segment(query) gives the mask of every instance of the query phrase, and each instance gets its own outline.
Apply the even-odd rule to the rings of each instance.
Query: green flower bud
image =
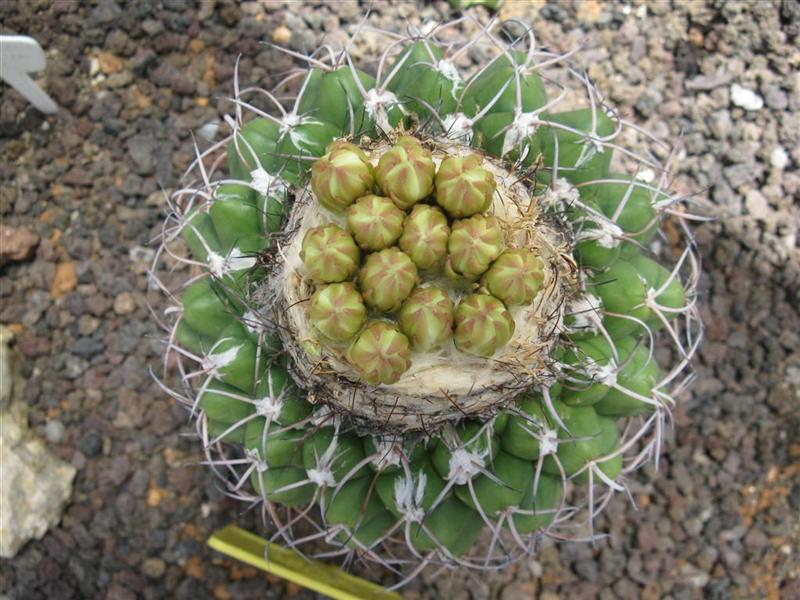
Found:
[[[359,274],[359,281],[364,299],[369,306],[387,312],[392,312],[398,309],[410,293],[417,281],[417,271],[416,267],[409,257],[397,248],[393,247],[368,255],[364,265]]]
[[[498,259],[494,262],[484,276],[482,282],[489,292],[501,300],[507,305],[526,305],[531,303],[536,296],[541,286],[544,277],[542,260],[533,252],[526,249],[509,249],[502,253]]]
[[[452,257],[448,255],[446,259],[442,270],[449,283],[456,289],[472,292],[478,287],[476,283],[478,277],[467,277],[455,271],[452,266]]]
[[[374,183],[372,168],[365,153],[355,145],[342,141],[337,141],[329,146],[327,154],[314,162],[312,166],[311,185],[314,196],[324,206],[334,212],[341,212],[354,202],[358,198],[370,192]]]
[[[395,383],[400,377],[411,366],[411,358],[408,338],[391,323],[380,321],[376,321],[368,325],[351,344],[347,352],[347,359],[367,383],[374,385]]]
[[[347,224],[349,229],[358,243],[364,250],[373,251],[381,250],[395,243],[400,236],[403,230],[404,213],[394,205],[390,199],[374,195],[368,195],[359,199],[347,209]]]
[[[383,154],[379,161],[375,176],[379,185],[385,194],[400,208],[405,210],[432,193],[435,170],[435,166],[430,151],[424,148],[416,138],[405,136],[400,138],[394,146]]]
[[[331,340],[339,342],[347,341],[357,333],[366,320],[367,311],[362,298],[352,282],[330,284],[316,291],[311,298],[310,321],[322,335]]]
[[[454,340],[458,349],[466,353],[489,358],[510,340],[515,330],[515,323],[509,312],[500,300],[488,294],[471,294],[463,299],[456,309],[455,316],[455,331]]]
[[[439,208],[423,204],[413,206],[411,213],[405,218],[402,235],[399,240],[399,246],[412,260],[418,268],[423,269],[431,268],[442,262],[447,252],[447,243],[450,232],[446,216]]]
[[[399,325],[401,330],[408,338],[413,349],[420,352],[427,352],[438,348],[451,338],[454,318],[454,305],[448,294],[443,289],[434,287],[416,289],[403,304],[399,313]]]
[[[474,153],[465,157],[451,157],[444,160],[441,164],[435,179],[436,201],[441,206],[452,216],[458,218],[467,217],[485,211],[490,207],[496,186],[496,182],[492,173],[480,166],[482,161],[482,157]]]
[[[357,271],[360,261],[360,253],[358,248],[350,235],[340,227],[334,224],[328,224],[315,227],[307,231],[302,242],[300,257],[306,267],[309,277],[316,282],[327,283],[340,282],[350,278]]]
[[[480,215],[476,215],[470,218],[459,220],[454,222],[448,244],[448,250],[452,269],[468,278],[479,276],[487,270],[492,262],[501,254],[505,247],[503,232],[495,217]]]

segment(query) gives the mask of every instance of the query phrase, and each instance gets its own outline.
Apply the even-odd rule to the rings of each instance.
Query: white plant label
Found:
[[[56,104],[30,77],[29,73],[42,70],[45,66],[46,62],[45,54],[36,40],[26,36],[0,35],[0,78],[20,93],[35,107],[42,112],[49,114],[57,112],[58,108]]]

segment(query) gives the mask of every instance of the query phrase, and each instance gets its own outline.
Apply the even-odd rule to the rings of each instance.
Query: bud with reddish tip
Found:
[[[330,145],[326,154],[314,162],[312,166],[311,185],[312,191],[318,202],[333,212],[342,212],[358,198],[371,192],[374,182],[373,170],[365,153],[359,148],[353,144],[341,141],[337,141]]]
[[[381,156],[375,174],[378,184],[386,196],[390,197],[398,207],[405,210],[432,193],[435,171],[435,166],[430,151],[423,147],[418,140],[409,136],[404,136],[399,139],[395,145]]]
[[[337,342],[343,342],[349,340],[359,331],[366,320],[367,312],[362,298],[352,282],[330,284],[316,291],[311,297],[309,317],[311,323],[325,338]]]
[[[448,244],[448,251],[452,269],[456,272],[468,278],[476,278],[485,272],[493,261],[499,257],[505,247],[503,231],[495,217],[480,215],[476,215],[467,219],[458,220],[454,222]]]
[[[368,255],[366,260],[359,274],[359,282],[364,299],[370,307],[386,312],[392,312],[398,309],[413,289],[417,281],[417,268],[407,255],[398,249],[393,247]]]
[[[434,287],[416,289],[403,304],[399,313],[399,325],[401,330],[408,338],[414,351],[425,352],[439,348],[452,337],[452,332],[454,317],[454,305],[447,292],[440,288]]]
[[[359,372],[364,381],[374,385],[395,383],[411,365],[411,356],[408,338],[392,324],[384,321],[376,321],[369,324],[357,337],[348,348],[346,356],[351,365]]]
[[[360,252],[351,236],[342,228],[334,224],[328,224],[315,227],[306,232],[301,246],[300,257],[307,271],[310,278],[316,282],[327,283],[340,282],[348,279],[354,275],[360,263]]]
[[[482,158],[475,153],[464,157],[450,157],[442,161],[435,179],[436,201],[441,206],[452,216],[456,218],[467,217],[487,210],[491,205],[496,183],[493,174],[481,166]]]
[[[431,268],[441,264],[447,252],[447,243],[450,231],[446,216],[439,208],[423,204],[413,206],[411,213],[405,218],[402,234],[399,240],[399,246],[412,260],[418,268],[423,269]]]
[[[463,299],[455,311],[455,329],[454,340],[457,348],[466,353],[487,358],[491,356],[511,339],[515,329],[515,323],[511,315],[502,302],[493,296],[486,294],[471,294]]]
[[[526,305],[531,303],[538,293],[544,278],[543,263],[535,253],[527,249],[509,249],[504,252],[491,266],[482,278],[482,283],[490,293],[501,300],[507,305]]]
[[[377,251],[388,247],[395,243],[403,231],[404,214],[389,198],[373,195],[367,195],[359,199],[347,209],[347,225],[359,245],[364,249],[370,251]]]

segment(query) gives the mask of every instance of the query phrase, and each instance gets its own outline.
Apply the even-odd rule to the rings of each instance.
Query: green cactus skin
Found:
[[[496,183],[493,174],[481,166],[482,158],[476,154],[471,154],[464,157],[449,157],[442,161],[435,178],[436,201],[451,216],[455,218],[468,217],[474,214],[483,212],[490,207],[496,187]]]
[[[562,493],[562,480],[558,478],[542,474],[537,481],[535,480],[528,485],[518,507],[519,511],[512,513],[506,526],[511,527],[520,534],[527,534],[547,528],[553,521],[557,513]]]
[[[377,321],[367,325],[351,344],[347,351],[347,358],[350,363],[360,374],[364,381],[372,385],[389,384],[395,383],[411,366],[410,344],[407,337],[398,330],[394,325],[381,321]]]
[[[263,418],[257,418],[248,421],[245,431],[245,447],[252,451],[257,451],[260,458],[266,461],[270,468],[279,468],[288,467],[303,468],[303,444],[307,433],[300,429],[288,429],[276,423],[270,423],[267,427],[267,420]]]
[[[310,278],[315,282],[328,283],[341,282],[350,278],[354,275],[360,264],[360,252],[351,236],[343,229],[334,224],[326,224],[308,230],[303,239],[300,256]]]
[[[475,478],[472,482],[472,491],[466,486],[458,486],[455,490],[456,496],[466,505],[475,511],[479,505],[483,513],[491,517],[496,517],[499,512],[507,507],[519,505],[525,493],[533,478],[533,470],[529,461],[522,460],[511,455],[501,451],[494,457],[492,468],[495,479],[482,475]]]
[[[547,93],[542,79],[532,66],[526,68],[527,57],[525,53],[512,51],[497,56],[487,67],[477,74],[468,82],[464,100],[464,112],[472,117],[481,109],[491,106],[488,114],[514,114],[517,110],[517,77],[514,70],[519,70],[520,99],[522,103],[519,107],[520,112],[529,113],[544,106],[547,101]],[[495,101],[495,96],[502,90],[500,95]]]
[[[402,234],[399,239],[399,247],[409,256],[419,269],[430,269],[439,266],[443,261],[447,252],[447,245],[450,234],[450,229],[445,215],[439,208],[422,204],[415,204],[404,222]]]
[[[344,342],[352,338],[360,329],[366,320],[367,311],[360,294],[351,282],[330,284],[318,290],[312,295],[310,303],[310,319],[315,328],[326,338],[335,342]]]
[[[403,233],[403,224],[405,215],[389,198],[373,195],[368,195],[360,198],[347,209],[347,227],[361,248],[366,251],[378,251],[393,245]]]
[[[399,518],[406,514],[416,512],[424,514],[424,511],[429,511],[445,487],[446,483],[438,474],[428,458],[424,457],[411,462],[410,471],[411,479],[404,471],[399,470],[382,475],[377,481],[376,488],[382,502],[392,514]]]
[[[520,414],[511,414],[508,418],[508,423],[501,437],[501,447],[506,452],[524,460],[533,461],[538,460],[540,453],[540,443],[539,438],[545,435],[551,428],[551,419],[546,413],[546,409],[542,407],[541,398],[527,395],[523,395],[517,398],[517,408]]]
[[[231,425],[241,421],[254,413],[256,407],[251,403],[239,400],[242,396],[242,392],[237,389],[218,380],[212,380],[203,392],[199,396],[200,406],[209,418],[214,421]]]
[[[234,178],[248,182],[250,173],[261,167],[273,173],[276,165],[273,158],[277,152],[277,142],[279,134],[279,125],[273,121],[263,118],[257,118],[250,121],[241,129],[233,143],[229,144],[227,152],[229,171]]]
[[[399,98],[403,98],[407,112],[416,114],[422,121],[430,115],[430,107],[435,107],[439,116],[451,114],[456,110],[462,82],[450,73],[445,74],[439,68],[444,58],[443,49],[425,40],[410,43],[398,56],[394,64],[398,71],[388,88]]]
[[[412,137],[405,136],[398,139],[397,143],[381,156],[375,174],[378,185],[386,196],[390,197],[397,206],[402,209],[407,209],[432,193],[435,173],[435,167],[430,151],[424,148],[419,141]]]
[[[345,142],[338,141],[330,146],[326,155],[314,162],[312,168],[311,185],[314,195],[318,202],[328,209],[334,212],[342,212],[360,197],[369,193],[372,188],[374,181],[371,165],[363,151],[355,145]]]
[[[184,322],[199,334],[214,339],[221,331],[237,322],[240,314],[235,306],[225,295],[218,285],[209,277],[205,277],[194,283],[184,290],[182,301]]]
[[[444,344],[452,337],[454,318],[454,307],[453,302],[445,290],[434,287],[416,288],[406,300],[399,311],[398,320],[401,331],[407,336],[411,344],[412,349],[419,352],[426,352],[440,348]]]
[[[491,266],[483,277],[482,282],[491,294],[503,301],[507,305],[526,305],[532,302],[540,290],[544,276],[543,270],[544,266],[540,259],[532,251],[525,249],[510,249],[503,252]]]
[[[385,312],[393,312],[398,309],[417,283],[418,273],[413,261],[404,253],[396,248],[389,248],[368,255],[359,273],[359,284],[365,301],[369,306]]]
[[[314,496],[315,486],[308,479],[304,469],[296,467],[284,467],[282,468],[270,468],[263,472],[255,470],[251,476],[252,485],[257,493],[266,497],[269,501],[288,506],[302,507],[310,502]]]
[[[515,329],[515,322],[501,301],[487,294],[471,294],[460,302],[455,313],[455,327],[454,340],[457,348],[463,352],[487,358],[491,356],[511,339]]]
[[[476,278],[485,272],[493,261],[498,258],[505,248],[503,231],[495,217],[482,215],[476,215],[470,218],[455,221],[452,226],[452,230],[448,243],[448,252],[452,268],[457,273],[469,278]]]
[[[352,433],[339,433],[332,425],[316,429],[308,438],[303,447],[303,465],[307,472],[316,471],[316,477],[326,481],[329,475],[331,479],[330,484],[334,485],[342,481],[349,473],[352,477],[365,476],[370,472],[364,467],[359,469],[358,465],[362,463],[364,456],[362,445],[358,436]]]

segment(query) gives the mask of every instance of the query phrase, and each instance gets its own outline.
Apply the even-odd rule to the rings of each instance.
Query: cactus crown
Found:
[[[260,504],[276,538],[293,547],[325,541],[338,547],[337,554],[375,561],[393,571],[414,574],[426,564],[497,568],[535,551],[539,538],[574,534],[576,523],[592,535],[594,517],[643,463],[657,459],[673,399],[691,380],[691,360],[702,334],[693,296],[699,271],[685,223],[684,199],[668,189],[670,153],[660,141],[648,159],[620,146],[623,129],[641,135],[606,105],[595,86],[564,57],[537,47],[531,32],[509,42],[500,41],[495,21],[460,40],[462,21],[400,34],[385,32],[385,49],[375,69],[360,71],[347,52],[296,56],[302,67],[274,91],[236,88],[229,137],[198,155],[186,186],[174,195],[151,280],[178,302],[167,318],[167,355],[178,365],[183,386],[169,393],[191,409],[209,462],[222,472],[231,495]],[[663,238],[676,262],[667,268],[658,263],[660,222],[673,218],[689,243],[676,251],[677,236]],[[191,265],[194,274],[177,290],[155,276],[165,260]],[[473,45],[494,56],[478,68],[463,66]],[[656,363],[655,349],[671,346],[672,365]],[[289,88],[297,93],[287,106],[276,99]],[[273,102],[269,111],[257,108],[255,94]]]

